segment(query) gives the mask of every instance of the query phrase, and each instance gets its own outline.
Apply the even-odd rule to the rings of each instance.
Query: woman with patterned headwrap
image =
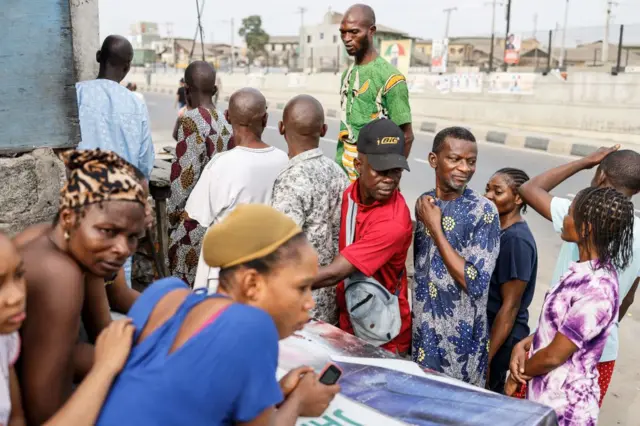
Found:
[[[85,273],[110,279],[118,272],[128,257],[135,251],[139,235],[144,231],[145,224],[146,196],[144,188],[131,165],[112,152],[96,150],[66,152],[63,156],[68,172],[68,180],[61,192],[60,207],[54,225],[51,229],[21,247],[27,286],[27,314],[21,333],[23,345],[17,369],[22,389],[23,403],[28,424],[42,424],[61,408],[71,393],[74,380],[80,377],[93,362],[93,346],[77,343],[81,312],[85,296]]]

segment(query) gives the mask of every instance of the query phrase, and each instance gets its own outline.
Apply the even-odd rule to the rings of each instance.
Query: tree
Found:
[[[239,35],[243,37],[247,46],[248,57],[250,63],[261,54],[265,52],[265,46],[269,40],[269,35],[263,30],[261,17],[258,15],[252,15],[243,19],[241,27],[239,30]]]

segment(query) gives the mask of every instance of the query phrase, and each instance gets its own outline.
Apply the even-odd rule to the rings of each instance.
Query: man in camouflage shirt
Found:
[[[283,120],[279,124],[280,133],[285,137],[289,150],[289,165],[280,173],[275,182],[272,197],[272,206],[292,218],[302,229],[317,252],[320,266],[329,265],[338,254],[338,242],[340,226],[342,195],[349,182],[343,171],[330,159],[324,156],[319,147],[320,138],[326,134],[327,127],[324,121],[324,111],[320,103],[313,97],[306,95],[301,95],[292,99],[286,106],[283,113]],[[314,290],[313,295],[316,305],[312,312],[313,317],[334,325],[339,321],[336,302],[336,287],[332,287]]]

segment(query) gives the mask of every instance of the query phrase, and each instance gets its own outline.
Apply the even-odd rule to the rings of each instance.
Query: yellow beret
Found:
[[[301,228],[291,219],[284,214],[267,205],[261,204],[243,204],[237,206],[225,219],[209,228],[203,240],[203,257],[207,265],[211,267],[228,268],[261,258],[274,252],[281,246],[293,237],[302,232]]]

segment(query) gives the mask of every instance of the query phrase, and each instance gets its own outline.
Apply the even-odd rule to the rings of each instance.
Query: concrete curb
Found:
[[[575,136],[528,134],[522,131],[511,130],[488,125],[476,124],[478,125],[461,126],[471,131],[478,140],[505,146],[555,154],[584,157],[597,150],[600,146],[615,143],[604,141],[596,141],[592,144],[575,141],[581,139]],[[436,121],[431,120],[414,122],[414,128],[420,132],[434,134],[452,125],[450,120]],[[174,94],[173,89],[159,86],[153,86],[140,85],[140,91],[145,92]],[[267,107],[282,111],[287,103],[279,101],[270,101]],[[330,108],[326,110],[326,117],[336,118],[340,115],[337,109]],[[629,148],[638,150],[638,145],[630,144]],[[224,96],[224,101],[229,102],[229,96]]]

